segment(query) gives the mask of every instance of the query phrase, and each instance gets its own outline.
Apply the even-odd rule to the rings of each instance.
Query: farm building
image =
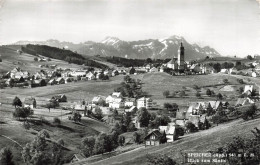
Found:
[[[236,102],[235,106],[242,106],[250,104],[254,104],[254,101],[248,97],[246,98],[238,98],[237,102]]]
[[[32,97],[28,97],[30,98],[25,98],[23,105],[25,107],[30,107],[31,109],[36,108],[36,103],[37,105],[36,100],[36,99]]]
[[[152,100],[149,98],[143,97],[137,100],[137,107],[138,109],[142,108],[146,108],[147,109],[152,108]]]
[[[157,146],[162,142],[160,142],[163,135],[159,130],[152,130],[152,131],[148,133],[148,135],[144,138],[145,140],[145,146]]]
[[[59,84],[65,84],[65,82],[64,78],[60,77],[56,79],[58,85]]]
[[[59,102],[67,102],[67,98],[66,95],[62,94],[61,94],[54,96],[51,98]]]
[[[166,126],[159,126],[159,131],[161,132],[165,131],[167,140],[167,142],[172,142],[178,138],[176,131],[176,127],[173,125],[170,125]]]

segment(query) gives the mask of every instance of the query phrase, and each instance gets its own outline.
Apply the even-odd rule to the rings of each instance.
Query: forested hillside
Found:
[[[95,67],[100,68],[106,68],[107,66],[99,63],[90,59],[88,59],[77,53],[69,50],[61,49],[44,45],[35,45],[29,44],[25,46],[22,46],[22,48],[21,48],[23,52],[37,56],[41,55],[47,57],[62,60],[66,61],[70,63],[73,63],[81,65],[84,64],[87,66]]]

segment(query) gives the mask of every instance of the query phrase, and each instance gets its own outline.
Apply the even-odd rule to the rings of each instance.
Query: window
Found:
[[[155,136],[153,135],[152,134],[151,139],[155,139]]]

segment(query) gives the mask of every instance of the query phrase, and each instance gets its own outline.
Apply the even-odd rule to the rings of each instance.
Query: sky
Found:
[[[202,46],[209,46],[215,48],[221,55],[236,55],[242,57],[249,55],[260,54],[260,0],[0,0],[0,44],[7,44],[22,40],[37,41],[41,41],[49,39],[56,39],[62,41],[67,41],[76,43],[88,41],[101,41],[108,36],[113,36],[126,41],[167,38],[173,35],[183,36],[189,43],[196,43]]]

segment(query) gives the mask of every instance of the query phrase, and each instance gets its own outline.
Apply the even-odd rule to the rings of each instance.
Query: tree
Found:
[[[134,74],[135,72],[135,71],[134,67],[132,67],[129,72],[129,74]]]
[[[168,110],[174,107],[173,106],[173,105],[169,103],[164,103],[164,108],[166,108]]]
[[[82,117],[80,113],[76,112],[74,112],[72,118],[73,121],[76,122],[76,123],[81,121],[81,117]]]
[[[200,98],[201,97],[201,93],[200,95],[199,91],[196,92],[196,97]]]
[[[179,95],[181,98],[185,96],[185,91],[181,91],[179,94]]]
[[[22,154],[22,156],[24,160],[27,164],[39,165],[44,164],[52,164],[53,156],[49,151],[47,147],[48,146],[47,143],[46,138],[48,134],[43,130],[42,132],[38,133],[38,134],[31,143],[27,143],[25,147],[23,147]]]
[[[53,123],[59,125],[61,124],[61,120],[57,117],[54,117],[53,119]]]
[[[188,132],[193,132],[197,131],[197,128],[196,127],[192,122],[188,121],[187,123],[186,121],[185,127]]]
[[[220,72],[221,68],[221,64],[217,63],[213,64],[214,71],[215,70],[218,72]]]
[[[3,165],[14,165],[13,159],[13,155],[11,150],[8,148],[5,147],[1,149],[0,152],[0,164]]]
[[[166,99],[170,94],[171,93],[167,90],[163,92],[163,95]]]
[[[226,84],[228,84],[228,79],[223,79],[223,83]]]
[[[146,108],[142,108],[138,110],[137,115],[138,119],[140,123],[140,126],[143,127],[147,127],[149,123],[150,119],[150,115],[151,116],[149,112],[148,112]]]
[[[165,131],[164,131],[160,140],[161,143],[166,143],[167,141],[167,139]]]
[[[27,118],[27,117],[32,115],[33,114],[33,110],[32,110],[28,107],[25,108],[21,107],[17,107],[13,113],[13,117],[18,118],[19,121],[21,117],[22,118],[25,118],[23,119]]]
[[[248,120],[249,116],[252,120],[253,119],[255,114],[256,114],[257,108],[255,104],[253,104],[253,105],[248,108],[250,109],[248,109],[244,112],[242,113],[242,117],[244,120]]]
[[[88,137],[84,137],[82,141],[81,142],[81,146],[82,146],[81,150],[86,157],[88,157],[94,154],[93,150],[95,145],[95,138],[92,136]]]
[[[18,106],[21,107],[22,105],[22,103],[20,99],[16,96],[13,101],[12,105],[16,107],[15,108]]]
[[[125,142],[125,137],[122,135],[121,134],[118,138],[118,144],[121,146],[123,146]]]
[[[65,144],[64,140],[61,138],[57,140],[57,144],[61,145],[59,146],[64,146]]]
[[[101,108],[100,107],[96,107],[95,110],[95,115],[94,116],[99,120],[101,120],[103,118],[103,114]]]
[[[211,90],[209,88],[208,90],[207,88],[206,95],[211,96],[212,94]]]
[[[223,98],[222,94],[220,93],[218,93],[217,98],[218,100],[222,100]]]
[[[250,54],[249,56],[248,54],[247,59],[252,60],[253,60],[253,58]]]
[[[146,63],[149,63],[147,64],[152,63],[152,59],[151,58],[147,58],[146,61]]]

